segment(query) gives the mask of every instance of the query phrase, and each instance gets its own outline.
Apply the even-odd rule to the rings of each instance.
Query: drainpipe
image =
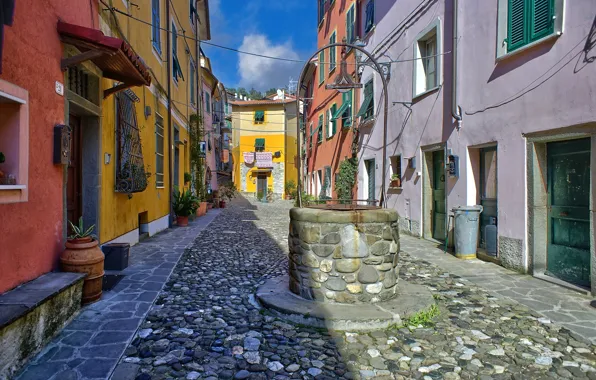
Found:
[[[453,33],[452,64],[452,111],[451,109],[452,116],[457,122],[457,127],[458,131],[461,127],[462,121],[462,112],[461,107],[457,105],[457,62],[458,52],[457,48],[458,44],[458,0],[453,0],[453,23],[452,27]]]
[[[168,174],[170,189],[168,200],[169,208],[169,227],[173,227],[173,205],[172,200],[173,194],[173,181],[172,138],[172,107],[171,90],[172,60],[170,55],[171,47],[171,39],[173,36],[171,35],[170,10],[170,2],[166,2],[166,15],[167,25],[166,29],[167,33],[167,41],[166,45],[167,53],[167,91],[168,113],[168,162],[169,172]]]

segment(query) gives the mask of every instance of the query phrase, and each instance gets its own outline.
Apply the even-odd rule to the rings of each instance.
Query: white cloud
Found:
[[[298,77],[302,64],[259,57],[238,53],[238,72],[240,79],[239,86],[249,89],[253,87],[258,90],[263,91],[273,87],[279,88],[287,85],[290,77]],[[291,42],[275,45],[264,35],[259,34],[251,34],[245,36],[242,44],[239,50],[268,56],[290,59],[299,59],[298,53],[294,49]]]

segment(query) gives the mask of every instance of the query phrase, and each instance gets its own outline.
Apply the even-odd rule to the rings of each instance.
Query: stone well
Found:
[[[304,299],[336,304],[367,304],[387,301],[397,296],[398,274],[397,270],[399,246],[398,213],[394,210],[384,209],[350,210],[340,211],[324,209],[295,208],[290,211],[290,232],[288,241],[290,254],[289,261],[289,290]]]

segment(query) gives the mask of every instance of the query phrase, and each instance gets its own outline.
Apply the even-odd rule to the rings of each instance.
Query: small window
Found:
[[[332,182],[331,173],[331,167],[327,166],[324,169],[324,174],[322,186],[320,194],[319,193],[320,198],[331,198],[332,190],[332,185],[331,180]]]
[[[177,29],[174,23],[172,21],[172,73],[174,81],[177,83],[179,78],[184,79],[182,72],[180,63],[178,59],[177,52],[177,44],[178,34]]]
[[[336,52],[337,48],[336,47],[332,47],[331,49],[330,47],[330,55],[329,72],[331,73],[336,67]],[[336,42],[336,32],[332,32],[334,33],[331,35],[329,43],[331,44],[335,44]]]
[[[156,187],[164,187],[164,125],[163,118],[158,114],[156,114],[155,130],[156,140],[156,151],[155,149],[156,162],[155,167],[156,165]]]
[[[321,51],[319,54],[318,64],[319,68],[319,85],[323,83],[325,79],[325,75],[324,64],[325,56],[324,51]]]
[[[342,107],[340,108],[342,121],[342,128],[349,128],[352,124],[352,106],[353,90],[348,91],[342,94]]]
[[[325,13],[325,4],[326,0],[318,0],[318,24],[321,25],[324,19]]]
[[[260,152],[264,151],[265,149],[265,138],[256,138],[255,141],[255,151]]]
[[[314,124],[310,123],[309,132],[309,148],[313,149],[312,148],[313,142],[312,144],[313,138],[313,133],[314,135],[313,129],[313,125]]]
[[[206,91],[204,92],[205,106],[205,111],[210,113],[211,111],[211,103],[210,94]]]
[[[432,24],[420,34],[414,47],[414,56],[415,60],[414,67],[413,96],[415,97],[439,87],[440,79],[440,50],[439,21]]]
[[[374,0],[369,0],[366,6],[365,15],[365,30],[364,28],[365,33],[367,33],[371,31],[374,26],[374,13],[375,7]]]
[[[328,136],[326,137],[330,138],[334,136],[336,132],[337,119],[335,116],[337,112],[337,105],[333,104],[328,113],[329,126],[328,129]]]
[[[391,156],[390,158],[391,170],[391,179],[392,187],[401,187],[402,170],[401,165],[401,155],[396,155],[398,156]],[[396,180],[399,185],[397,186],[393,186]]]
[[[320,116],[319,114],[319,120],[317,130],[317,143],[322,143],[323,130],[324,116],[322,113]]]
[[[371,79],[365,84],[364,91],[364,99],[361,108],[356,117],[360,117],[364,120],[368,120],[374,118],[374,89],[373,80]]]
[[[346,17],[346,35],[347,43],[351,44],[355,41],[356,37],[355,24],[355,9],[353,4],[348,11]]]
[[[160,21],[160,0],[152,0],[152,43],[154,48],[161,54],[161,33],[160,26],[161,28]]]
[[[196,16],[197,13],[195,5],[196,0],[189,0],[189,12],[190,22],[193,29],[194,31],[196,27],[196,26],[195,22],[197,17]]]
[[[260,110],[254,112],[254,124],[263,124],[265,121],[265,111]]]
[[[506,45],[506,52],[512,52],[539,40],[552,35],[557,31],[560,31],[561,19],[558,9],[562,9],[562,0],[501,0],[506,2],[507,10],[506,35],[502,42]]]

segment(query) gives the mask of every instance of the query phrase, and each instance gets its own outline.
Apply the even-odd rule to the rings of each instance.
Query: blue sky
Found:
[[[316,49],[316,21],[317,15],[316,2],[312,0],[209,0],[211,24],[211,42],[241,50],[271,56],[295,59],[307,59]],[[302,65],[250,56],[205,45],[201,46],[211,61],[214,73],[226,87],[245,87],[249,91],[251,87],[263,91],[273,87],[280,88],[287,85],[291,76],[296,80]]]

